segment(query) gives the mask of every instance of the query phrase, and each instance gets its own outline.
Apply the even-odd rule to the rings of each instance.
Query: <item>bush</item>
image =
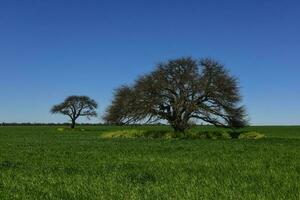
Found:
[[[57,131],[62,131],[60,132],[64,131],[64,128],[57,128]]]
[[[132,130],[125,130],[113,131],[105,132],[100,136],[103,138],[133,138],[142,137],[144,135],[144,131],[142,130],[134,129],[130,129]]]
[[[81,128],[73,128],[75,129],[67,128],[57,128],[57,131],[61,132],[72,131],[87,131],[87,129]]]
[[[231,138],[230,135],[228,135],[230,134],[223,130],[219,130],[221,131],[208,131],[192,132],[187,132],[189,133],[185,136],[188,138],[195,139],[229,139]]]
[[[212,131],[189,131],[185,133],[172,132],[165,130],[152,130],[132,129],[124,129],[126,130],[110,131],[102,133],[101,137],[104,138],[148,138],[153,139],[158,138],[169,139],[173,138],[186,139],[260,139],[265,137],[264,135],[257,132],[229,132],[224,130]]]
[[[104,138],[152,138],[150,139],[158,138],[171,139],[171,138],[192,139],[229,139],[231,138],[229,134],[225,131],[213,131],[195,132],[191,131],[184,133],[176,132],[172,132],[165,130],[151,130],[131,129],[126,129],[128,130],[110,131],[102,133],[101,137]]]
[[[163,130],[146,130],[148,131],[144,131],[144,135],[142,135],[146,138],[163,138],[167,139],[176,137],[175,136],[175,133],[169,131]]]
[[[164,130],[150,130],[132,129],[125,129],[127,130],[111,131],[105,132],[101,134],[101,138],[152,138],[150,139],[159,138],[169,139],[172,138],[177,138],[180,136],[178,135],[177,135],[173,132],[168,131]]]
[[[260,139],[265,138],[265,135],[254,131],[249,132],[241,133],[238,138],[239,139]]]

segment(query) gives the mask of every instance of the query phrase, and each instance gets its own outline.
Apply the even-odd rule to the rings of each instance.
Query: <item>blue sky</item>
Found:
[[[195,1],[183,0],[179,1],[173,0],[106,1],[46,0],[1,0],[0,8],[0,122],[66,122],[67,118],[57,115],[50,115],[49,110],[53,104],[61,102],[66,96],[76,94],[90,96],[99,102],[101,115],[112,99],[112,91],[121,84],[132,83],[137,76],[151,71],[157,62],[184,56],[192,56],[196,58],[211,57],[221,61],[240,80],[241,90],[252,124],[300,124],[300,2],[291,0],[283,1],[267,0],[226,0]]]

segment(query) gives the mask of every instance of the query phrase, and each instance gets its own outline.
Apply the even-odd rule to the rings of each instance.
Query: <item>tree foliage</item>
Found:
[[[120,124],[126,124],[144,122],[153,122],[161,120],[167,120],[174,129],[176,131],[184,132],[190,125],[191,120],[196,119],[204,121],[217,126],[236,128],[234,127],[242,127],[246,125],[246,116],[244,107],[240,105],[241,98],[237,79],[229,74],[223,65],[212,59],[204,59],[198,60],[188,57],[168,61],[157,65],[155,70],[148,74],[138,78],[132,86],[122,86],[115,91],[113,102],[108,108],[104,117],[107,123]]]
[[[90,119],[90,117],[96,117],[97,115],[96,110],[98,106],[95,100],[92,99],[86,96],[69,96],[61,103],[53,106],[51,110],[52,115],[57,113],[69,116],[71,120],[72,124],[71,123],[71,128],[74,128],[77,118],[81,116],[84,116]]]

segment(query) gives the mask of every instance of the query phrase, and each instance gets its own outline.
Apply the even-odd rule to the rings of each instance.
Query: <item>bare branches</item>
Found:
[[[90,119],[90,117],[94,117],[98,116],[95,110],[98,106],[96,102],[92,99],[86,96],[69,96],[60,104],[53,106],[50,112],[53,114],[59,113],[70,117],[72,123],[71,128],[74,128],[76,119],[81,116],[84,116]]]
[[[195,60],[189,57],[169,61],[165,63],[160,63],[153,72],[138,79],[132,87],[127,86],[123,86],[116,91],[114,100],[108,109],[104,118],[109,123],[115,123],[119,124],[128,123],[135,123],[139,121],[144,121],[150,116],[168,121],[176,131],[183,131],[189,127],[189,121],[194,118],[219,126],[229,127],[244,126],[246,123],[244,119],[246,115],[245,110],[239,105],[241,98],[239,91],[238,82],[236,78],[230,75],[223,65],[211,59]]]

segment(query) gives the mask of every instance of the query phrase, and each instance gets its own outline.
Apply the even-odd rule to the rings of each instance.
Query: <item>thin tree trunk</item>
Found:
[[[71,129],[74,129],[75,127],[75,120],[73,119],[72,118]]]
[[[184,133],[186,128],[186,127],[181,126],[183,125],[177,124],[173,124],[172,127],[173,128],[175,132],[180,133]]]

